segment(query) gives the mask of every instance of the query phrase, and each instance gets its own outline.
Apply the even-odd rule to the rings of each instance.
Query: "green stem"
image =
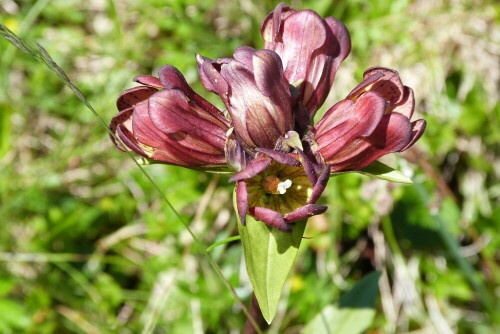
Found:
[[[216,247],[220,245],[222,245],[233,241],[240,240],[241,238],[241,236],[239,235],[231,237],[230,237],[215,243],[209,246],[206,250],[208,252],[209,252]]]
[[[394,254],[397,254],[401,255],[402,253],[394,233],[393,228],[390,217],[388,216],[383,216],[381,222],[382,228],[387,242],[389,246],[389,247]]]

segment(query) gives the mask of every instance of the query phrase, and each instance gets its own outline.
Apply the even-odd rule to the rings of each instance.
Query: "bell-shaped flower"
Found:
[[[312,162],[301,150],[297,148],[299,154],[283,153],[269,149],[256,149],[261,153],[242,170],[231,177],[229,182],[236,182],[236,207],[241,223],[245,225],[247,214],[273,227],[285,232],[291,232],[293,223],[325,212],[328,207],[315,204],[324,190],[330,175],[330,166],[323,167]]]
[[[240,47],[234,51],[234,59],[224,58],[213,60],[197,55],[198,68],[201,81],[206,89],[219,95],[226,106],[231,118],[236,137],[244,148],[252,152],[256,147],[269,148],[274,148],[277,139],[293,128],[294,122],[292,111],[293,102],[288,82],[284,79],[282,63],[279,57],[275,52],[268,50],[255,50],[249,47]]]
[[[365,167],[380,157],[389,153],[403,151],[412,146],[424,132],[426,122],[422,119],[410,122],[414,109],[415,103],[412,89],[403,85],[396,71],[385,68],[372,68],[365,71],[363,81],[343,100],[334,105],[314,127],[312,131],[314,139],[313,148],[334,171],[358,170]]]
[[[299,88],[299,98],[312,119],[329,94],[336,72],[340,64],[349,54],[351,47],[350,36],[344,24],[333,17],[321,18],[316,12],[309,10],[297,11],[280,3],[267,17],[262,24],[261,32],[265,42],[265,48],[276,52],[280,57],[283,63],[284,75],[289,83]]]
[[[120,139],[127,148],[147,158],[161,162],[197,169],[217,169],[226,167],[225,147],[226,143],[226,134],[229,129],[229,121],[224,117],[223,113],[192,90],[182,75],[176,68],[166,65],[159,70],[159,78],[148,76],[138,76],[134,80],[144,85],[124,91],[117,100],[117,105],[119,112],[111,121],[110,127],[116,137]],[[113,141],[119,149],[125,150],[112,136]]]

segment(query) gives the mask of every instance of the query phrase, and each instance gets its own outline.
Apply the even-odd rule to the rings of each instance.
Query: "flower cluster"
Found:
[[[322,19],[315,11],[307,10],[297,11],[280,3],[264,20],[261,30],[266,49],[258,50],[245,46],[236,49],[232,58],[210,59],[196,54],[196,61],[201,82],[207,90],[218,95],[224,104],[229,116],[193,91],[179,71],[170,65],[160,68],[158,77],[141,75],[133,79],[142,85],[122,92],[117,102],[119,112],[111,121],[111,129],[124,146],[112,137],[113,143],[122,150],[126,147],[146,158],[165,163],[207,171],[230,171],[234,173],[228,181],[236,183],[236,209],[243,225],[247,215],[285,232],[290,232],[293,223],[324,212],[327,208],[316,203],[324,189],[332,172],[360,170],[385,154],[404,151],[415,143],[423,133],[426,122],[421,119],[411,122],[414,105],[413,89],[403,85],[396,71],[385,68],[372,68],[365,71],[363,81],[342,100],[331,107],[317,124],[311,125],[315,114],[324,102],[332,86],[337,69],[350,52],[350,39],[348,31],[340,21],[332,17]]]

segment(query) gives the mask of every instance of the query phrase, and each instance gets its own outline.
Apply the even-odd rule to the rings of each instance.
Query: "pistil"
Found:
[[[274,175],[270,175],[263,178],[261,183],[263,188],[267,193],[272,194],[285,194],[287,189],[291,187],[292,183],[292,181],[288,179],[284,181],[281,180],[281,179]]]

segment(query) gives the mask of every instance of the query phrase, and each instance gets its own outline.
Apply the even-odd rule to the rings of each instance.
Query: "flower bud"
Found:
[[[225,152],[226,134],[229,128],[229,122],[219,110],[194,92],[177,69],[171,66],[163,66],[159,72],[159,78],[144,76],[136,77],[137,81],[146,85],[130,89],[121,94],[118,100],[117,105],[120,112],[112,119],[110,128],[116,135],[128,148],[145,157],[162,162],[191,168],[202,169],[224,168],[226,164]],[[124,149],[116,141],[112,138],[117,148]]]
[[[292,99],[288,83],[283,76],[283,70],[280,58],[275,52],[268,50],[255,50],[249,47],[239,47],[234,54],[234,59],[224,58],[213,60],[197,55],[198,68],[201,80],[206,89],[219,95],[226,106],[232,120],[235,134],[243,147],[251,151],[257,147],[274,148],[276,141],[288,131],[293,129],[294,122],[292,112]]]
[[[309,10],[297,11],[280,3],[267,17],[262,24],[261,32],[265,42],[265,48],[276,52],[280,57],[283,63],[285,77],[290,84],[300,83],[299,87],[300,95],[299,99],[306,108],[312,119],[329,94],[336,72],[341,62],[348,56],[351,46],[350,37],[346,28],[340,21],[333,17],[321,18],[316,12]]]
[[[313,130],[316,150],[327,164],[331,165],[332,171],[358,170],[365,167],[383,155],[394,152],[401,152],[412,146],[422,135],[426,124],[425,120],[420,119],[410,123],[414,108],[414,99],[412,89],[403,85],[397,72],[386,68],[372,68],[365,72],[363,81],[343,100],[334,105],[315,126]]]

